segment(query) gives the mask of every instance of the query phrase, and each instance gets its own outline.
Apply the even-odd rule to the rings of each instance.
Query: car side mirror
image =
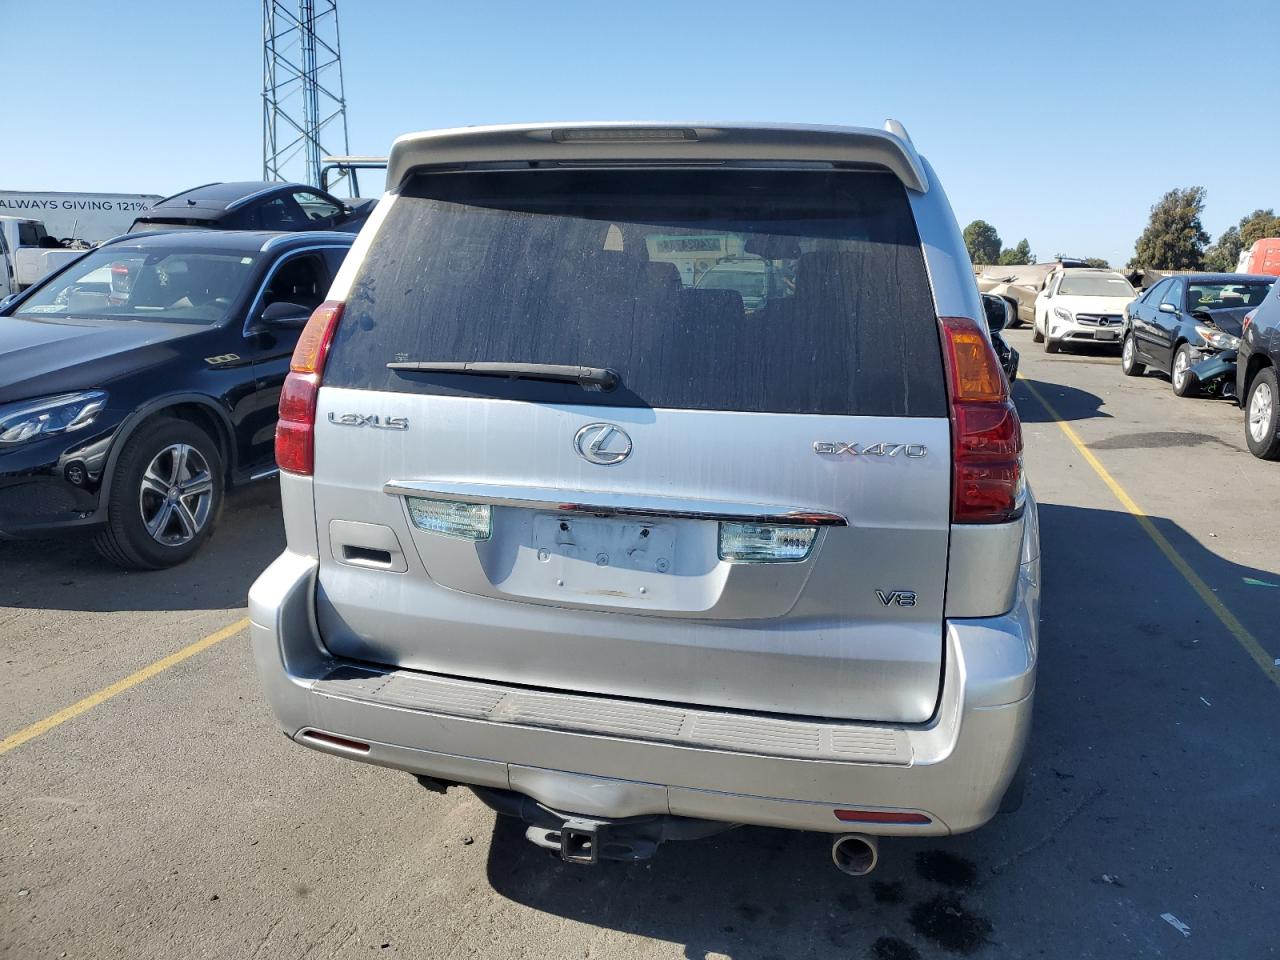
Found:
[[[1177,308],[1172,304],[1163,301],[1158,308],[1159,312],[1173,314],[1175,314],[1179,312]]]
[[[284,301],[278,301],[270,304],[262,310],[259,318],[264,324],[274,327],[289,329],[300,329],[305,325],[311,314],[311,309],[303,305]]]
[[[990,332],[994,334],[1004,330],[1011,321],[1011,310],[1008,301],[1001,297],[989,294],[983,294],[981,298],[987,325]]]

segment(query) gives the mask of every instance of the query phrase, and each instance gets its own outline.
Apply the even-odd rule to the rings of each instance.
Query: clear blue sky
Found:
[[[1273,116],[1274,44],[1280,33],[1280,3],[1233,5],[1185,0],[1095,3],[848,2],[647,0],[643,2],[435,2],[339,0],[352,153],[384,153],[399,133],[440,126],[550,119],[725,119],[879,125],[887,115],[901,119],[940,174],[962,225],[978,216],[995,224],[1007,246],[1025,236],[1042,259],[1059,252],[1127,261],[1152,203],[1168,188],[1198,184],[1209,189],[1205,224],[1213,236],[1257,207],[1280,207],[1280,127]],[[4,51],[5,150],[0,151],[0,188],[170,193],[204,181],[261,177],[261,7],[257,0],[0,0],[0,42]]]

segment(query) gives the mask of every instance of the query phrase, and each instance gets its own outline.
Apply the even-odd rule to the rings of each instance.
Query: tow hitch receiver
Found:
[[[660,845],[668,840],[695,839],[709,836],[734,828],[732,823],[696,819],[666,814],[658,814],[619,818],[607,818],[552,809],[526,796],[511,791],[471,785],[471,790],[487,805],[502,815],[522,820],[526,825],[525,838],[537,846],[555,852],[567,863],[594,865],[603,861],[642,861],[653,857]]]
[[[578,818],[567,819],[560,832],[560,851],[562,859],[566,862],[593,865],[599,861],[599,822]]]

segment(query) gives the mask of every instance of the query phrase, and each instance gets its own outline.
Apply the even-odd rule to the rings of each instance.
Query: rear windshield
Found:
[[[378,232],[353,288],[326,367],[325,384],[378,390],[498,397],[539,402],[765,412],[938,417],[946,414],[943,374],[935,312],[916,229],[904,187],[890,175],[867,171],[722,169],[711,170],[547,170],[470,172],[419,176],[406,187]],[[608,392],[555,382],[388,370],[391,361],[511,362],[578,365],[613,369],[622,383]]]
[[[212,229],[212,225],[208,221],[176,218],[152,218],[135,220],[126,233],[132,234],[151,231],[180,229],[185,230]]]
[[[1187,305],[1188,310],[1252,307],[1261,304],[1271,287],[1271,282],[1227,282],[1225,283],[1191,283],[1188,288]]]

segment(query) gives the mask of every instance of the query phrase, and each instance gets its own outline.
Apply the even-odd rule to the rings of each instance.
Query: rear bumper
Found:
[[[1035,674],[1039,593],[1039,556],[1022,564],[1013,608],[1001,617],[947,621],[943,696],[930,723],[915,725],[801,721],[551,693],[383,668],[334,657],[320,643],[314,620],[315,558],[285,552],[262,574],[250,592],[251,640],[268,701],[287,736],[317,750],[449,781],[516,791],[557,810],[601,818],[657,814],[838,833],[852,830],[882,834],[946,834],[972,830],[992,818],[1020,762],[1030,723]],[[853,823],[836,819],[835,809],[923,813],[927,824]],[[366,746],[348,746],[317,734],[327,734]]]

